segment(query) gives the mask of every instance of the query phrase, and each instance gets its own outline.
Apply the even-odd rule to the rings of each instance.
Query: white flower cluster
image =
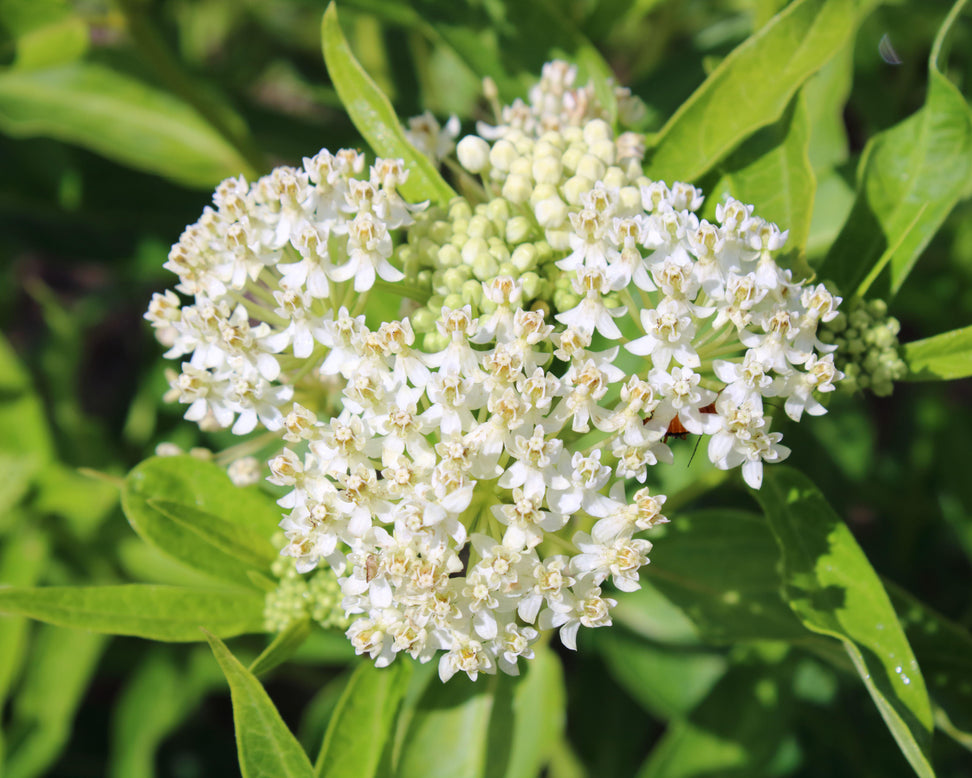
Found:
[[[340,305],[365,304],[358,293],[370,289],[378,278],[392,283],[405,277],[391,262],[394,232],[411,224],[421,207],[406,203],[396,190],[408,177],[401,160],[377,160],[366,179],[357,178],[364,172],[365,157],[357,151],[343,150],[334,155],[325,150],[305,160],[303,169],[280,167],[250,186],[242,178],[226,180],[215,190],[215,209],[207,207],[199,221],[187,228],[170,252],[166,268],[180,276],[175,290],[194,297],[194,304],[185,306],[173,291],[154,295],[147,314],[170,358],[189,357],[171,383],[170,398],[190,405],[185,418],[244,435],[259,426],[279,431],[292,400],[304,393],[321,394],[321,384],[313,369],[339,337],[332,316]]]
[[[247,433],[260,424],[290,444],[269,462],[272,483],[287,488],[284,551],[304,573],[326,561],[338,576],[355,649],[385,666],[401,651],[426,662],[440,652],[439,675],[517,672],[518,657],[529,657],[541,631],[558,629],[563,643],[573,649],[579,627],[608,626],[613,601],[601,587],[634,590],[652,544],[637,535],[662,522],[664,497],[626,482],[645,483],[651,465],[673,461],[670,436],[709,435],[708,458],[722,470],[739,466],[747,483],[758,489],[764,464],[788,455],[764,410],[764,398],[777,398],[790,418],[825,412],[814,393],[831,391],[840,374],[817,335],[818,325],[835,317],[838,300],[821,286],[798,285],[772,258],[787,236],[733,199],[717,206],[715,225],[696,216],[703,196],[690,185],[650,182],[640,172],[641,147],[594,117],[574,127],[570,68],[549,65],[526,122],[459,142],[459,162],[481,178],[491,210],[510,214],[505,235],[482,231],[468,207],[449,208],[469,223],[439,232],[463,248],[424,239],[405,248],[403,228],[434,216],[402,201],[395,189],[406,180],[401,161],[379,160],[363,180],[364,161],[356,152],[320,153],[298,170],[281,168],[249,188],[242,180],[221,184],[214,204],[174,247],[167,266],[181,277],[177,290],[196,298],[184,308],[173,292],[155,296],[148,315],[173,358],[188,355],[172,394],[188,405],[187,418]],[[404,279],[412,295],[446,257],[457,293],[429,302],[411,318],[366,324],[368,292],[380,279],[391,288]],[[536,271],[532,292],[507,268]],[[409,254],[395,247],[412,249],[408,278],[392,263]],[[516,264],[517,251],[530,253],[530,263]]]

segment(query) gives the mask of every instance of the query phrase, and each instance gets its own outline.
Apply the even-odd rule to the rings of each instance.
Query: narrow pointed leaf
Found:
[[[762,488],[754,494],[763,508],[782,551],[783,596],[808,629],[841,640],[885,722],[914,771],[923,778],[935,776],[929,758],[932,724],[931,708],[922,673],[881,581],[852,535],[813,484],[799,472],[784,466],[775,466],[768,469]]]
[[[337,704],[327,729],[315,767],[316,775],[322,778],[371,778],[378,775],[383,751],[393,730],[400,704],[407,690],[412,668],[407,660],[401,659],[384,668],[377,668],[369,661],[362,662],[356,669]]]
[[[8,70],[0,73],[0,130],[15,137],[49,137],[78,145],[136,169],[158,174],[188,186],[208,188],[227,177],[252,172],[248,164],[230,143],[188,105],[175,97],[121,73],[94,63],[77,62],[39,70]]]
[[[240,768],[243,778],[313,778],[314,772],[308,757],[285,723],[258,679],[243,666],[217,637],[207,634],[210,645],[230,687]]]
[[[408,140],[390,102],[355,58],[339,24],[336,5],[332,2],[325,12],[322,23],[322,49],[328,73],[352,121],[377,155],[389,158],[402,158],[409,172],[408,180],[400,188],[403,195],[412,202],[428,200],[442,204],[448,203],[457,194],[444,180],[430,160],[418,151]]]
[[[951,380],[972,376],[972,326],[970,326],[903,345],[903,357],[909,371],[906,380]]]
[[[157,457],[144,461],[129,473],[122,492],[122,508],[133,527],[144,540],[184,564],[217,579],[239,585],[252,586],[251,573],[263,573],[269,566],[269,555],[266,563],[261,563],[244,553],[245,562],[240,556],[240,544],[260,546],[259,537],[269,539],[276,530],[281,513],[271,498],[254,487],[241,489],[231,482],[223,469],[214,464],[184,457]],[[239,536],[235,541],[232,537],[233,528],[239,528]],[[186,506],[184,510],[174,512],[174,504]],[[216,517],[207,520],[199,512]],[[168,511],[159,510],[164,505]]]
[[[184,642],[201,640],[200,626],[227,637],[245,633],[263,631],[263,597],[256,592],[196,589],[181,587],[141,584],[120,585],[79,587],[0,588],[0,613],[25,616],[52,624],[103,633],[138,636],[160,641]]]
[[[821,275],[832,280],[846,293],[865,294],[877,280],[879,284],[873,292],[886,298],[896,294],[926,246],[956,204],[965,197],[972,170],[972,112],[962,94],[941,71],[940,55],[945,39],[966,0],[959,0],[942,26],[930,55],[926,104],[911,117],[874,137],[866,146],[859,165],[856,201],[845,225],[821,267]]]
[[[36,582],[45,566],[49,552],[49,542],[46,536],[36,529],[28,525],[26,516],[20,516],[23,521],[19,530],[6,537],[0,551],[0,582],[8,586],[31,586]],[[7,692],[17,675],[23,661],[26,645],[27,622],[23,617],[3,618],[3,627],[0,631],[0,709],[7,696]]]
[[[695,180],[708,171],[753,132],[778,120],[800,86],[833,56],[848,39],[858,22],[855,4],[850,0],[797,0],[734,50],[679,109],[656,136],[647,164],[647,175],[659,180]]]

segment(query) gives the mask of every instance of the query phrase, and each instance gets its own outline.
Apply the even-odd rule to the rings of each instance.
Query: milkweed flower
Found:
[[[557,630],[564,645],[574,649],[578,629],[610,625],[615,600],[607,589],[635,590],[653,544],[642,535],[663,522],[664,497],[646,486],[650,467],[675,459],[668,438],[688,433],[709,436],[708,457],[718,469],[740,468],[748,485],[759,488],[764,466],[788,456],[762,400],[774,397],[791,419],[825,411],[817,398],[842,377],[816,330],[835,316],[839,301],[823,287],[800,284],[774,261],[787,235],[732,198],[716,206],[714,223],[697,216],[704,196],[691,184],[651,182],[641,172],[642,145],[626,134],[614,136],[590,87],[575,87],[576,71],[554,62],[526,102],[501,110],[498,123],[458,142],[457,160],[482,181],[481,202],[458,199],[445,208],[406,203],[396,192],[408,175],[401,160],[378,160],[368,170],[357,152],[319,153],[298,169],[281,168],[252,185],[240,179],[223,182],[210,207],[173,248],[167,267],[180,275],[176,290],[195,299],[185,306],[172,291],[155,296],[146,315],[183,369],[172,381],[172,396],[188,406],[187,418],[247,433],[261,425],[288,444],[268,461],[269,481],[282,489],[284,553],[302,574],[326,565],[336,574],[354,648],[384,666],[403,652],[423,662],[438,657],[440,676],[516,673],[543,631]],[[409,298],[398,318],[370,319],[369,299],[387,289]]]

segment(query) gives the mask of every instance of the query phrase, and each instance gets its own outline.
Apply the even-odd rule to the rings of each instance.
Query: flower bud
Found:
[[[464,137],[459,143],[456,150],[460,164],[470,173],[479,174],[488,168],[490,160],[490,146],[484,139],[474,135]]]

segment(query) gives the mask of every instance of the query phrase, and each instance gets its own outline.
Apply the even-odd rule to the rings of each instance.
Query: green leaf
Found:
[[[412,202],[426,200],[446,204],[457,195],[441,176],[431,161],[417,150],[407,139],[391,104],[354,57],[340,27],[336,6],[331,2],[322,19],[322,49],[328,73],[353,123],[378,156],[392,158],[402,158],[409,173],[408,180],[400,188],[403,195]]]
[[[370,660],[360,663],[348,683],[333,713],[316,762],[315,775],[328,778],[370,778],[377,776],[384,748],[393,730],[398,710],[407,689],[413,666],[404,658],[385,668],[376,668]]]
[[[73,61],[81,57],[87,50],[91,36],[87,26],[79,13],[65,0],[5,0],[0,5],[0,24],[15,37],[16,57],[12,67],[20,69],[34,69]]]
[[[37,481],[37,493],[31,505],[32,509],[40,513],[53,514],[64,519],[79,538],[88,540],[118,504],[119,490],[116,485],[78,472],[57,462],[51,462],[44,468]]]
[[[903,357],[909,370],[906,380],[951,380],[972,376],[972,325],[921,340],[908,343],[903,345]]]
[[[972,633],[934,611],[906,591],[888,581],[884,583],[928,684],[932,700],[937,707],[936,722],[948,733],[972,751]],[[946,713],[946,719],[942,721],[938,712]]]
[[[781,264],[794,270],[798,276],[807,277],[811,272],[804,255],[811,221],[816,183],[809,157],[809,119],[802,91],[793,100],[780,120],[754,134],[717,167],[721,179],[707,199],[712,211],[725,194],[755,205],[758,215],[789,231],[785,254],[781,258]]]
[[[759,776],[788,774],[798,763],[799,751],[789,729],[793,706],[789,668],[759,663],[736,665],[724,675],[689,717],[670,726],[638,774],[638,778],[701,778],[705,776]]]
[[[929,758],[932,713],[923,677],[890,601],[878,577],[852,535],[813,484],[799,472],[781,465],[768,469],[762,488],[754,494],[761,504],[782,551],[783,596],[809,630],[840,639],[897,743],[917,774],[924,777],[934,775]]]
[[[313,778],[314,772],[308,757],[286,725],[258,679],[243,666],[217,637],[207,634],[210,645],[230,687],[240,768],[244,778]]]
[[[0,449],[11,456],[25,461],[21,464],[25,471],[21,476],[12,473],[12,483],[27,477],[36,469],[53,458],[53,443],[41,400],[33,389],[30,376],[7,341],[0,335]],[[12,490],[7,494],[12,494],[15,490],[9,483],[3,488]]]
[[[260,655],[253,661],[248,670],[256,676],[264,674],[288,660],[305,641],[311,632],[312,625],[309,619],[304,619],[295,622],[280,632]]]
[[[19,515],[18,530],[6,538],[0,556],[0,582],[7,586],[31,586],[36,583],[47,562],[49,551],[49,542],[46,536],[30,526],[28,515]],[[27,621],[23,618],[5,618],[0,633],[0,710],[23,660],[26,646]]]
[[[278,555],[271,542],[269,536],[233,521],[229,521],[191,506],[167,500],[149,499],[147,503],[149,507],[157,510],[188,531],[194,533],[207,543],[236,558],[248,566],[258,569],[268,569]]]
[[[947,35],[967,0],[958,0],[940,29],[929,59],[929,82],[925,105],[912,116],[870,140],[861,157],[855,206],[820,270],[822,275],[833,280],[846,294],[864,295],[879,278],[881,286],[873,292],[886,299],[898,292],[918,258],[958,201],[967,196],[966,188],[972,172],[972,114],[962,94],[939,69],[940,57]]]
[[[619,626],[598,636],[597,645],[612,675],[623,688],[651,714],[664,720],[683,718],[703,700],[727,670],[727,661],[721,654],[702,652],[683,645],[667,646],[642,639]]]
[[[253,587],[248,571],[263,572],[270,564],[257,566],[226,549],[232,546],[224,534],[231,527],[238,528],[243,543],[256,543],[255,537],[271,538],[282,514],[271,498],[254,487],[239,489],[219,466],[187,456],[177,457],[157,457],[144,461],[128,474],[122,494],[122,507],[130,523],[143,539],[168,555],[197,570],[224,581]],[[186,506],[178,522],[171,517],[173,503]],[[200,518],[199,511],[212,515],[190,530],[186,523]],[[151,504],[157,500],[164,502],[170,512],[166,514]]]
[[[460,675],[443,684],[436,678],[432,679],[414,710],[406,733],[401,742],[401,750],[394,774],[397,778],[477,778],[485,775],[489,741],[489,731],[497,687],[500,680],[497,676],[481,676],[475,683]]]
[[[167,736],[174,731],[201,699],[209,684],[193,677],[176,665],[172,652],[165,650],[154,650],[141,661],[128,681],[113,711],[112,720],[112,736],[110,740],[109,778],[154,778],[156,753]]]
[[[558,657],[547,645],[536,650],[534,659],[522,661],[523,674],[517,678],[500,677],[500,686],[513,685],[509,713],[500,703],[504,696],[498,695],[491,725],[487,775],[508,778],[534,778],[542,773],[564,733],[566,698],[563,668]],[[506,733],[512,725],[512,737]]]
[[[250,167],[234,148],[188,105],[175,97],[123,74],[93,63],[78,62],[72,64],[40,70],[10,70],[0,73],[0,130],[15,137],[48,137],[79,145],[130,167],[160,175],[187,186],[209,188],[225,178],[243,173],[253,175]]]
[[[33,778],[45,774],[67,744],[71,730],[71,723],[93,676],[99,659],[106,644],[105,636],[86,632],[43,626],[32,637],[30,662],[26,664],[23,680],[15,698],[9,728],[10,742],[15,744],[4,763],[4,778]]]
[[[80,587],[0,588],[0,613],[25,616],[57,625],[104,633],[130,635],[162,641],[184,642],[201,640],[200,626],[227,637],[245,633],[263,631],[263,597],[251,591],[212,590],[144,584]]]
[[[806,641],[812,637],[779,595],[778,548],[762,517],[757,514],[742,511],[710,510],[679,516],[677,520],[663,526],[656,534],[657,542],[645,574],[654,587],[690,617],[705,640],[718,643],[758,640]]]
[[[800,86],[841,48],[858,24],[853,0],[797,0],[734,50],[676,112],[655,137],[646,172],[651,178],[668,181],[698,179],[757,129],[778,120]]]

